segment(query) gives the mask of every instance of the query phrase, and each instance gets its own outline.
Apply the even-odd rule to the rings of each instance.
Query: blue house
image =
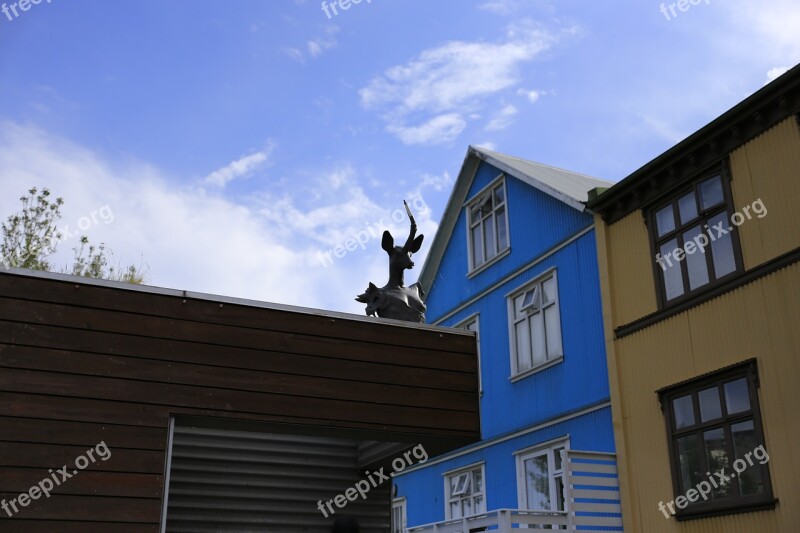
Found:
[[[470,146],[419,281],[427,293],[428,322],[476,331],[479,344],[482,442],[430,460],[395,477],[394,531],[422,532],[511,531],[512,524],[569,529],[621,530],[618,490],[593,217],[584,204],[591,189],[611,186],[609,182]]]

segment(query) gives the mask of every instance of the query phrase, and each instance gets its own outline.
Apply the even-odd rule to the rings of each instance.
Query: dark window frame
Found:
[[[656,260],[660,245],[673,239],[677,239],[677,246],[684,249],[683,233],[699,223],[705,227],[709,219],[726,211],[729,222],[735,213],[731,187],[732,178],[727,159],[698,174],[688,183],[660,198],[644,210],[650,245],[653,272],[659,309],[666,309],[696,297],[717,287],[744,273],[744,265],[738,229],[736,225],[731,224],[729,233],[731,237],[735,266],[733,271],[719,278],[714,275],[713,256],[710,244],[703,253],[706,261],[706,269],[709,276],[709,282],[693,290],[690,287],[687,257],[679,263],[685,293],[668,301],[663,269]],[[675,229],[659,237],[655,213],[672,204],[674,216],[679,217],[678,201],[688,193],[694,191],[697,196],[698,185],[716,176],[720,177],[723,193],[723,203],[704,210],[697,204],[698,216],[688,223],[682,225],[677,217],[675,221]]]
[[[757,445],[766,446],[758,392],[760,386],[756,359],[751,359],[727,368],[684,382],[657,391],[664,416],[674,498],[685,496],[688,490],[695,487],[682,487],[681,470],[677,450],[677,439],[691,435],[698,435],[699,449],[703,450],[702,432],[720,428],[725,432],[726,451],[731,460],[725,471],[726,476],[735,473],[733,466],[735,454],[731,425],[751,420]],[[718,500],[698,501],[690,504],[684,509],[676,508],[675,518],[680,521],[722,515],[741,513],[774,508],[776,504],[773,493],[768,460],[763,465],[756,460],[752,466],[748,465],[747,469],[760,468],[765,492],[760,494],[746,495],[737,494]],[[722,391],[724,384],[743,378],[747,378],[750,410],[728,415]],[[706,422],[702,421],[697,393],[715,386],[720,390],[721,417]],[[673,400],[690,395],[693,400],[693,411],[695,424],[676,430]],[[710,471],[706,462],[705,453],[698,453],[704,471]],[[738,492],[738,482],[734,480],[731,485]],[[702,476],[701,481],[707,480]]]

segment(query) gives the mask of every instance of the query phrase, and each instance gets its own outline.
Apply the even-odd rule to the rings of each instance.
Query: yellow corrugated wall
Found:
[[[597,237],[612,401],[626,532],[657,533],[692,533],[719,532],[800,533],[800,264],[795,264],[622,339],[615,339],[612,330],[658,310],[648,233],[640,210],[607,227],[597,215]],[[662,517],[657,503],[673,499],[665,426],[655,390],[753,357],[757,358],[761,381],[760,398],[774,494],[780,501],[775,510],[680,522]],[[739,228],[746,270],[800,247],[800,221],[796,218],[800,194],[800,128],[793,116],[730,154],[735,211],[741,211],[760,197],[768,213],[760,219],[754,215]]]
[[[794,116],[780,123],[755,139],[732,152],[730,159],[733,178],[732,189],[736,211],[740,211],[760,198],[767,209],[767,214],[760,219],[755,216],[743,222],[739,229],[742,245],[745,268],[749,269],[770,259],[795,249],[800,243],[800,221],[797,217],[797,206],[800,201],[800,126]]]

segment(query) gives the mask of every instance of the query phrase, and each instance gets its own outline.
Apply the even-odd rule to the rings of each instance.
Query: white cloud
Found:
[[[494,116],[490,122],[486,126],[486,131],[497,131],[505,129],[513,123],[512,119],[518,112],[517,108],[512,105],[507,105],[494,115]]]
[[[336,26],[330,26],[326,28],[325,35],[308,41],[307,46],[309,54],[313,57],[319,57],[325,50],[333,48],[337,46],[338,42],[334,36],[340,29]]]
[[[767,73],[767,79],[766,83],[770,83],[788,71],[790,67],[776,67],[771,69]]]
[[[387,278],[386,255],[379,249],[381,227],[372,230],[379,236],[369,242],[366,251],[359,248],[324,268],[318,255],[352,237],[368,223],[377,223],[382,219],[398,238],[409,228],[404,221],[392,227],[390,213],[396,206],[381,207],[358,185],[356,171],[347,166],[320,175],[313,188],[319,192],[312,207],[300,205],[308,200],[307,191],[298,188],[293,196],[279,196],[267,191],[257,199],[238,202],[198,187],[184,187],[154,167],[143,163],[115,164],[88,149],[35,128],[10,122],[0,122],[0,191],[0,219],[19,210],[19,197],[32,186],[49,187],[54,195],[65,197],[62,222],[75,228],[75,222],[106,205],[113,211],[113,223],[99,223],[85,232],[93,243],[105,242],[121,264],[138,263],[141,255],[150,271],[148,284],[180,289],[363,314],[363,306],[352,300],[371,281],[383,284]],[[66,265],[72,256],[70,248],[77,245],[77,236],[62,242],[54,259],[55,265]],[[437,226],[430,213],[418,216],[419,229],[432,236]]]
[[[425,138],[428,131],[440,128],[447,130],[450,138],[457,136],[467,126],[461,115],[479,112],[486,99],[519,83],[521,65],[534,59],[557,40],[557,36],[540,25],[527,22],[511,27],[502,41],[497,43],[455,41],[424,51],[408,63],[389,68],[381,75],[374,77],[360,92],[362,107],[379,112],[387,122],[387,129],[408,144],[411,139]],[[416,122],[418,126],[408,126],[409,122]]]
[[[285,54],[285,55],[292,59],[301,63],[304,63],[304,57],[302,51],[296,48],[289,47],[285,47],[280,50]]]
[[[466,127],[466,122],[458,113],[450,113],[437,116],[418,126],[390,125],[387,130],[396,135],[403,143],[408,145],[421,144],[440,144],[449,142],[455,139]]]
[[[257,169],[268,163],[275,146],[274,142],[270,140],[264,149],[242,157],[233,161],[227,165],[210,173],[203,181],[204,183],[220,187],[224,187],[231,181],[237,178],[250,175]]]
[[[535,90],[528,90],[520,88],[517,92],[518,95],[523,96],[528,99],[530,103],[536,103],[546,92]]]
[[[485,11],[504,16],[513,14],[526,7],[530,7],[536,2],[532,0],[489,0],[477,6],[479,10]]]

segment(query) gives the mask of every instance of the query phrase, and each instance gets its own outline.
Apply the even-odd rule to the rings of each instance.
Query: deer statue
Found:
[[[389,231],[384,231],[382,239],[382,247],[389,256],[389,282],[383,288],[379,288],[370,282],[368,288],[364,293],[357,296],[356,301],[367,304],[366,311],[367,315],[413,322],[424,323],[426,306],[423,301],[424,293],[418,282],[408,287],[404,287],[404,270],[414,268],[414,263],[411,259],[412,254],[417,252],[421,247],[424,235],[416,236],[417,226],[408,204],[404,201],[405,209],[409,217],[411,225],[410,233],[406,242],[402,247],[394,246],[394,240]]]

